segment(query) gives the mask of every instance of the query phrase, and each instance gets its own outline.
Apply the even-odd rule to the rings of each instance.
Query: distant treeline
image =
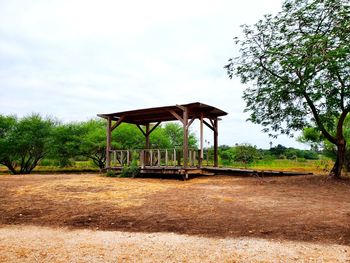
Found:
[[[5,165],[12,174],[24,174],[29,173],[39,164],[49,164],[61,167],[66,167],[71,165],[77,160],[91,160],[95,166],[101,169],[105,167],[106,157],[106,122],[101,119],[94,119],[82,122],[63,123],[53,118],[45,118],[37,114],[32,114],[23,118],[18,118],[15,116],[8,116],[0,115],[0,164]],[[143,149],[145,145],[145,140],[144,136],[135,125],[127,124],[122,124],[112,132],[112,149]],[[152,148],[168,148],[181,147],[183,140],[182,126],[176,123],[167,123],[166,125],[158,127],[150,136],[150,144]],[[189,147],[196,147],[197,141],[193,133],[189,133]]]
[[[298,159],[311,160],[315,160],[319,159],[319,153],[309,150],[302,150],[289,147],[289,148],[279,144],[275,147],[271,147],[270,149],[259,149],[255,146],[248,144],[241,144],[230,147],[232,146],[222,145],[219,148],[219,154],[222,164],[226,165],[230,165],[234,162],[239,162],[247,164],[259,160],[287,159],[294,160]]]

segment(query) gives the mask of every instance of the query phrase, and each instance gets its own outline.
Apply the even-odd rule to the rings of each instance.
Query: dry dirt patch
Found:
[[[136,233],[113,231],[103,231],[56,229],[43,227],[27,226],[8,226],[0,229],[0,262],[135,262],[346,262],[350,262],[350,247],[338,245],[316,244],[305,242],[299,242],[268,240],[253,238],[209,238],[175,234],[171,233]]]
[[[82,228],[139,232],[166,232],[222,238],[252,237],[257,238],[302,241],[346,245],[350,245],[350,181],[326,181],[320,177],[307,177],[245,178],[222,176],[197,178],[187,181],[156,179],[131,179],[107,178],[96,175],[26,175],[24,176],[0,176],[0,224],[6,225],[23,224],[76,228]]]

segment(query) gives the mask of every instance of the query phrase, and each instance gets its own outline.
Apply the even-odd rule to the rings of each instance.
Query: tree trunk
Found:
[[[330,170],[329,176],[330,178],[339,179],[341,176],[341,172],[344,164],[346,152],[346,144],[345,140],[342,140],[337,146],[337,156],[336,161],[331,171]]]

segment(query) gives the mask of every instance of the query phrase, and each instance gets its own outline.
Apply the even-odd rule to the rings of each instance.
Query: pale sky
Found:
[[[229,58],[237,54],[237,48],[234,44],[233,37],[239,35],[241,24],[257,22],[264,14],[280,11],[281,0],[217,0],[213,1],[181,0],[174,1],[158,0],[130,0],[126,1],[86,0],[0,0],[0,114],[15,114],[20,117],[34,112],[57,117],[64,122],[85,120],[96,117],[97,113],[106,113],[151,107],[200,102],[217,107],[229,113],[219,124],[219,144],[249,143],[268,149],[270,141],[293,147],[306,147],[282,135],[276,140],[261,132],[261,126],[246,122],[248,114],[243,113],[245,104],[241,96],[245,86],[237,79],[229,80],[223,67]],[[207,129],[204,137],[212,143],[212,135]],[[193,124],[193,132],[197,131],[198,122]]]

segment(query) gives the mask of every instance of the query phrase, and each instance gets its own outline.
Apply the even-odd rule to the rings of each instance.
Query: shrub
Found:
[[[108,170],[105,175],[107,177],[118,177],[118,173],[117,175],[116,171],[112,170]]]

